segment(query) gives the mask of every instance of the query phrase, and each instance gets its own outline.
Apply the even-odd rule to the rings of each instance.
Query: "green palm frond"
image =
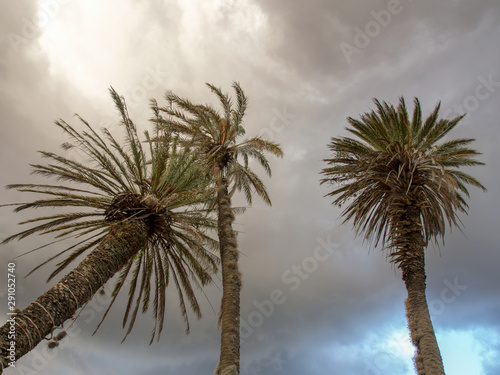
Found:
[[[115,284],[112,301],[104,316],[106,316],[120,290],[130,279],[128,303],[125,310],[124,325],[128,324],[126,336],[131,332],[139,310],[146,312],[152,303],[155,322],[151,340],[158,334],[158,339],[163,327],[166,301],[165,288],[174,280],[188,331],[189,327],[185,299],[198,317],[201,314],[193,287],[201,287],[209,282],[219,263],[214,251],[219,244],[206,233],[217,227],[207,207],[213,194],[205,164],[200,162],[199,156],[187,148],[178,146],[181,139],[170,131],[155,132],[152,136],[146,131],[144,141],[139,139],[136,126],[131,120],[124,100],[111,88],[110,93],[121,118],[120,128],[125,134],[124,142],[120,142],[105,128],[101,135],[94,131],[90,124],[78,116],[85,130],[79,131],[61,119],[55,123],[71,140],[62,144],[62,150],[78,149],[86,156],[86,160],[74,161],[56,153],[41,151],[41,155],[48,160],[47,164],[32,165],[33,173],[55,180],[55,184],[14,184],[7,187],[23,192],[36,193],[44,197],[35,201],[15,204],[15,211],[43,208],[55,208],[57,213],[36,217],[23,222],[34,226],[6,238],[3,243],[37,234],[49,234],[60,239],[78,238],[78,242],[68,246],[35,268],[35,270],[53,260],[65,256],[50,276],[49,280],[65,269],[79,257],[97,246],[116,224],[129,220],[143,220],[149,228],[145,247],[137,250],[137,254],[122,270]],[[159,111],[151,121],[159,121]]]

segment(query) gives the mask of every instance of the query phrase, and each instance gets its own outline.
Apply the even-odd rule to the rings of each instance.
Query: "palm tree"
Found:
[[[218,244],[204,232],[216,227],[215,221],[207,215],[206,202],[214,194],[207,187],[209,182],[200,171],[204,166],[200,165],[197,156],[176,146],[175,138],[166,133],[162,135],[161,142],[154,142],[146,131],[147,152],[138,138],[136,127],[130,119],[124,101],[114,90],[109,89],[122,118],[121,126],[125,133],[126,144],[122,146],[108,130],[104,129],[104,137],[95,132],[89,124],[80,118],[87,130],[79,132],[62,120],[55,122],[72,141],[61,146],[66,150],[75,147],[85,153],[89,160],[77,162],[51,152],[41,152],[50,162],[46,165],[33,165],[33,173],[58,180],[58,184],[20,184],[7,186],[20,191],[43,194],[46,198],[27,203],[15,204],[17,211],[50,207],[62,209],[66,211],[32,219],[24,222],[35,226],[5,239],[3,243],[35,234],[57,234],[55,243],[65,238],[79,239],[40,265],[36,269],[63,254],[69,254],[50,275],[49,281],[80,256],[90,250],[85,259],[48,291],[15,316],[15,350],[12,354],[7,334],[10,328],[9,322],[0,329],[0,350],[2,367],[7,367],[13,353],[16,360],[31,350],[56,328],[75,315],[110,278],[120,271],[112,294],[113,298],[104,318],[126,281],[130,280],[128,303],[125,310],[123,326],[129,325],[125,337],[130,333],[140,307],[146,312],[152,300],[155,323],[151,339],[159,339],[163,326],[166,303],[165,289],[172,279],[178,292],[181,310],[188,332],[189,328],[186,299],[199,319],[201,313],[193,286],[201,287],[211,281],[211,276],[216,270],[218,259],[214,251]],[[77,208],[78,212],[67,212],[68,207]]]
[[[381,240],[387,250],[390,260],[401,269],[408,295],[405,305],[412,341],[417,350],[414,360],[418,374],[444,374],[444,369],[431,320],[425,295],[426,281],[424,251],[430,240],[444,237],[446,224],[458,226],[462,225],[456,212],[466,212],[468,206],[465,200],[469,195],[466,184],[485,189],[478,180],[458,169],[458,167],[484,165],[474,158],[481,154],[468,147],[474,139],[464,138],[444,141],[444,137],[459,123],[463,116],[450,119],[438,119],[440,103],[423,123],[420,102],[415,98],[413,116],[409,117],[404,100],[402,97],[397,108],[384,102],[374,101],[378,110],[363,114],[360,120],[348,118],[350,126],[346,129],[360,139],[344,137],[332,138],[329,147],[333,154],[332,158],[325,160],[329,166],[320,172],[326,177],[321,181],[336,184],[328,196],[335,197],[334,205],[348,204],[342,213],[346,221],[352,220],[356,234],[362,233],[367,240],[375,239],[375,247]]]
[[[235,82],[232,86],[236,94],[236,107],[228,95],[213,85],[206,84],[218,98],[222,107],[221,113],[209,105],[199,105],[171,93],[165,97],[171,105],[157,109],[167,115],[159,123],[160,129],[176,132],[183,138],[185,147],[197,150],[201,156],[201,160],[209,166],[208,172],[216,183],[215,205],[218,211],[218,233],[222,271],[222,279],[223,293],[219,321],[221,328],[221,346],[220,359],[215,374],[240,374],[240,303],[241,275],[238,264],[239,253],[236,234],[232,227],[234,216],[231,199],[235,191],[244,191],[247,202],[251,204],[253,190],[268,204],[272,204],[262,181],[249,167],[249,158],[255,158],[270,177],[271,169],[263,152],[269,152],[282,158],[283,153],[278,144],[256,137],[239,141],[245,133],[243,121],[248,101],[239,84]]]

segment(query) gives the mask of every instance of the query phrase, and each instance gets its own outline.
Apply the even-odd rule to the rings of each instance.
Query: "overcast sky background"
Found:
[[[441,99],[443,117],[469,113],[454,133],[454,137],[475,137],[486,166],[469,171],[489,189],[486,194],[471,188],[469,216],[462,216],[465,231],[453,230],[439,250],[430,247],[427,252],[428,296],[431,312],[448,375],[496,375],[500,373],[499,231],[499,189],[498,113],[500,102],[500,4],[498,0],[380,1],[219,0],[211,1],[56,0],[24,2],[2,0],[0,18],[0,184],[42,181],[30,175],[30,164],[42,161],[36,150],[58,151],[65,139],[53,123],[59,117],[78,127],[75,112],[97,127],[107,126],[116,131],[117,114],[107,91],[110,85],[126,98],[132,118],[141,129],[149,128],[149,98],[156,97],[161,104],[166,89],[200,102],[217,103],[204,82],[210,82],[230,92],[232,81],[239,81],[250,100],[245,126],[249,136],[260,134],[281,144],[286,155],[283,159],[270,158],[273,178],[264,178],[274,206],[268,207],[258,200],[237,222],[243,276],[241,368],[244,375],[324,375],[406,375],[415,373],[404,311],[405,288],[399,271],[388,263],[383,252],[354,237],[350,224],[341,225],[340,210],[330,205],[327,185],[318,185],[330,137],[346,135],[346,116],[356,117],[373,108],[373,97],[395,103],[403,94],[411,110],[413,97],[420,98],[426,116]],[[60,348],[48,353],[44,344],[21,359],[9,374],[212,374],[218,360],[220,339],[215,317],[221,295],[220,282],[199,294],[204,316],[199,322],[191,314],[191,334],[186,337],[175,293],[170,293],[167,322],[160,342],[148,347],[153,321],[149,315],[140,316],[131,335],[121,346],[124,299],[115,304],[103,327],[92,337],[106,301],[95,301],[84,310]],[[51,265],[26,279],[21,277],[58,248],[53,248],[17,259],[17,303],[23,308],[53,285],[44,282],[51,269]],[[41,238],[33,238],[3,246],[0,251],[1,278],[6,279],[7,265],[16,256],[42,242]],[[14,213],[3,207],[0,217],[0,238],[20,230],[15,224],[31,215]],[[2,190],[0,204],[25,200],[22,194]],[[0,311],[7,311],[5,282],[1,283]],[[330,247],[328,257],[321,246]],[[273,296],[278,303],[265,302]]]

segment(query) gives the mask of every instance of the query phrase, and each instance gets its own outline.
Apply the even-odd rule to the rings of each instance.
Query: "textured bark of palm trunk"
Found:
[[[30,351],[57,327],[72,317],[78,309],[91,299],[93,295],[143,247],[147,234],[145,224],[130,221],[112,228],[101,244],[88,255],[74,270],[70,272],[48,291],[14,317],[15,339],[10,341],[7,336],[11,327],[10,321],[0,328],[0,361],[5,369],[11,361],[11,341],[15,341],[14,350],[16,361]]]
[[[219,363],[214,374],[221,375],[238,375],[240,372],[240,303],[241,275],[238,264],[239,252],[237,246],[236,236],[232,228],[232,224],[234,220],[234,215],[231,206],[231,201],[228,191],[228,184],[226,178],[218,178],[217,185],[218,225],[218,231],[222,269],[222,277],[223,293],[221,305],[221,346]]]
[[[403,222],[405,222],[405,232],[407,246],[405,259],[401,263],[401,267],[403,272],[402,276],[408,293],[408,297],[405,303],[407,317],[412,341],[417,350],[414,359],[416,370],[419,375],[445,375],[443,363],[429,312],[426,296],[426,275],[425,271],[424,242],[420,217],[420,211],[415,207],[407,206],[403,218]]]

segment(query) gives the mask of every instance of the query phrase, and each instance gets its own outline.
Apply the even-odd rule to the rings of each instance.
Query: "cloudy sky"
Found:
[[[149,97],[163,101],[166,89],[200,102],[216,103],[205,83],[210,82],[230,92],[232,81],[239,81],[251,101],[245,122],[248,136],[259,134],[282,144],[286,157],[272,160],[273,177],[265,179],[273,204],[271,208],[256,199],[253,207],[237,219],[244,285],[242,296],[242,373],[250,375],[324,375],[414,375],[410,345],[403,305],[406,294],[400,272],[388,263],[383,252],[354,237],[351,226],[338,219],[340,212],[324,197],[329,187],[318,183],[330,137],[345,135],[346,118],[371,110],[374,97],[394,103],[403,95],[410,104],[418,96],[426,114],[441,100],[443,117],[469,113],[454,133],[455,137],[474,137],[486,166],[469,171],[488,188],[488,193],[472,190],[469,215],[462,217],[465,232],[449,231],[445,246],[427,249],[428,301],[448,375],[492,375],[500,373],[500,327],[498,225],[500,216],[498,108],[500,104],[500,5],[497,0],[421,0],[322,1],[276,0],[207,1],[55,0],[24,2],[1,0],[0,27],[0,185],[35,181],[28,164],[41,162],[37,150],[57,151],[65,139],[52,122],[60,117],[77,126],[75,112],[97,127],[116,127],[117,116],[107,90],[111,85],[126,98],[132,117],[141,129],[149,128]],[[204,315],[200,322],[193,316],[190,336],[185,336],[175,293],[170,294],[166,327],[159,343],[148,346],[153,321],[149,315],[141,316],[129,338],[121,346],[123,300],[117,302],[103,327],[92,337],[108,299],[94,300],[81,314],[60,348],[48,353],[43,344],[20,360],[12,374],[211,374],[218,361],[219,339],[215,315],[221,295],[220,282],[199,293]],[[14,260],[17,255],[36,246],[43,239],[33,238],[3,246],[0,251],[1,277],[6,277],[8,261],[17,263],[17,300],[22,309],[52,285],[44,283],[51,266],[25,279],[20,277],[57,249],[49,249]],[[15,224],[30,215],[12,213],[9,208],[1,208],[0,233],[2,239],[20,229]],[[18,202],[24,198],[18,193],[3,190],[0,203]],[[6,288],[2,282],[0,311],[7,311]]]

